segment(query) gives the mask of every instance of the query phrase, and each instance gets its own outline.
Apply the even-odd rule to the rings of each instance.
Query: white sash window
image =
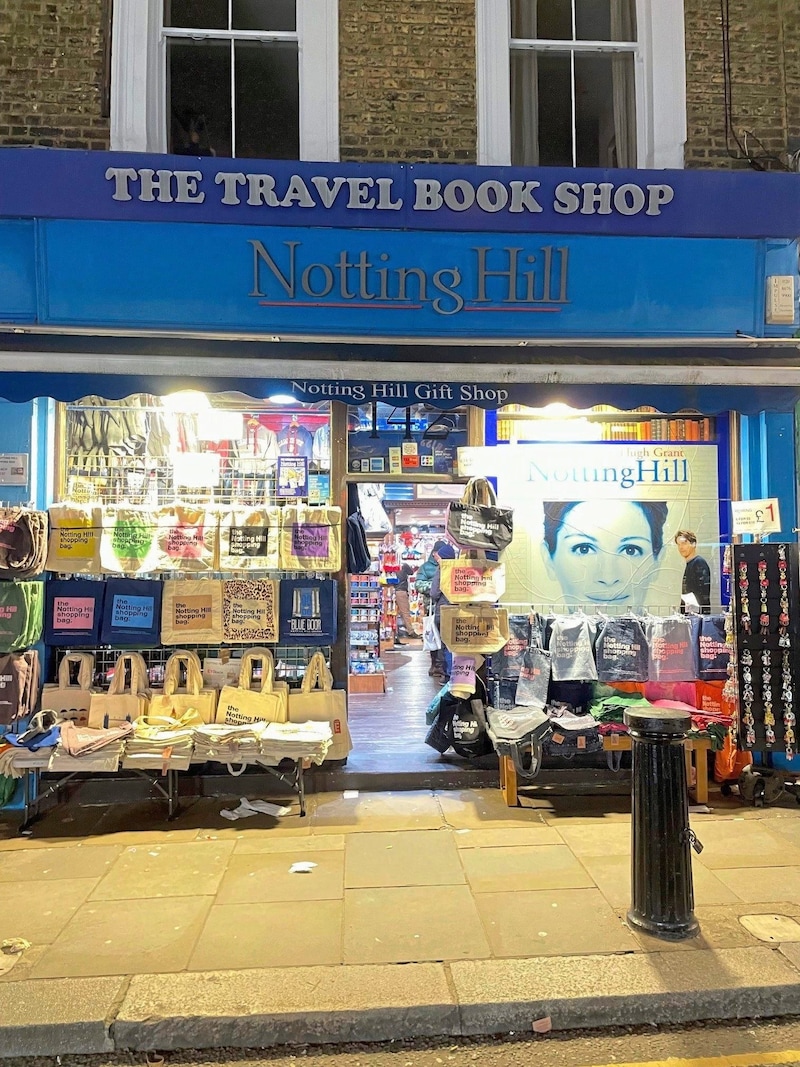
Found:
[[[483,164],[583,167],[682,167],[686,132],[683,0],[477,0],[479,140],[478,161]]]
[[[338,160],[338,0],[115,0],[112,36],[112,87],[111,150],[330,161]]]

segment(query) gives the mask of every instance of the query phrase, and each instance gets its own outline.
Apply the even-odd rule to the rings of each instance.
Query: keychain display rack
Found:
[[[746,750],[762,752],[783,752],[790,760],[797,750],[794,696],[800,668],[800,567],[797,543],[733,545],[734,632],[736,652],[740,715],[740,746]]]

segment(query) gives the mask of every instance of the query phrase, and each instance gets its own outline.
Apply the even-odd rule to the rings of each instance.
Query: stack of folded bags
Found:
[[[130,722],[122,722],[108,729],[97,729],[76,726],[73,721],[66,721],[61,724],[59,740],[49,764],[49,771],[62,772],[106,773],[117,771],[124,749],[126,740],[134,730]]]
[[[278,765],[282,759],[307,760],[318,765],[322,764],[333,739],[331,727],[328,722],[307,722],[303,723],[268,723],[261,739],[261,751],[262,761],[269,765]]]
[[[124,769],[157,770],[188,770],[191,761],[194,745],[194,727],[190,722],[166,717],[143,716],[133,721],[133,735],[127,739],[122,765]]]
[[[261,752],[261,738],[267,724],[262,722],[254,722],[246,725],[232,726],[221,724],[208,724],[194,727],[194,763],[213,761],[230,764],[252,763],[257,761]]]

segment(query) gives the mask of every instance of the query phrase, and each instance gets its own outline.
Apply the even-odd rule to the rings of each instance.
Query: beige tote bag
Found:
[[[440,559],[440,588],[444,596],[451,604],[474,603],[496,603],[505,592],[505,572],[504,563],[487,560],[484,552],[469,553],[462,553],[456,559]]]
[[[277,570],[279,566],[281,508],[277,506],[264,506],[255,508],[239,507],[224,511],[220,517],[219,538],[219,570],[224,571]]]
[[[101,573],[100,548],[102,519],[100,508],[64,503],[49,507],[49,533],[46,569],[57,573],[97,575]]]
[[[270,649],[255,647],[247,650],[242,657],[238,686],[225,686],[220,693],[215,721],[219,724],[237,726],[246,725],[259,721],[283,723],[288,721],[288,686],[284,683],[274,683],[274,660]],[[260,689],[251,689],[253,668],[260,664],[261,668]]]
[[[217,644],[223,640],[222,612],[223,584],[221,580],[206,578],[202,579],[173,579],[164,582],[162,599],[161,644],[168,645]]]
[[[494,607],[486,604],[475,604],[470,606],[442,606],[440,618],[440,636],[445,647],[455,654],[472,655],[476,653],[494,653],[503,648],[509,638],[508,614],[507,609]]]
[[[102,508],[102,526],[100,552],[102,570],[107,573],[131,575],[151,573],[156,570],[158,558],[157,527],[156,514],[152,509],[127,505],[107,505]]]
[[[164,717],[180,720],[184,714],[194,710],[199,717],[199,723],[213,723],[215,719],[217,700],[217,691],[212,688],[204,688],[202,669],[199,657],[196,652],[189,650],[177,650],[168,659],[165,666],[164,685],[163,690],[152,692],[148,717]],[[180,687],[182,669],[186,671],[185,687]]]
[[[93,694],[92,685],[95,669],[95,659],[92,654],[83,652],[65,654],[59,665],[56,683],[48,683],[43,686],[41,705],[42,710],[51,710],[72,721],[79,727],[86,727],[89,723],[89,710]]]
[[[278,643],[278,582],[274,580],[233,579],[224,581],[223,592],[223,639],[227,642]]]
[[[341,508],[329,506],[309,506],[299,503],[284,507],[281,534],[280,566],[285,570],[307,572],[340,570],[342,530]]]
[[[333,738],[333,742],[326,755],[325,760],[344,760],[353,748],[347,720],[347,697],[344,690],[333,690],[333,678],[322,653],[318,652],[313,655],[306,669],[300,691],[294,691],[289,694],[289,721],[293,723],[316,722],[330,722]]]
[[[176,571],[183,572],[209,572],[217,569],[217,547],[218,517],[212,510],[196,505],[177,503],[160,509],[156,512],[157,530],[157,570],[164,572]]]
[[[130,652],[121,654],[115,664],[113,677],[107,693],[93,693],[89,710],[88,727],[100,729],[114,727],[125,721],[133,722],[148,711],[150,694],[147,669],[144,659],[139,653]]]

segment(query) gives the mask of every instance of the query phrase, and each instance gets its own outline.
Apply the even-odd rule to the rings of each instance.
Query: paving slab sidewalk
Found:
[[[0,824],[0,940],[23,937],[32,944],[4,974],[9,958],[0,955],[0,1056],[358,1041],[527,1030],[543,1016],[561,1028],[800,1013],[800,813],[796,806],[756,811],[715,797],[711,814],[693,816],[693,827],[707,847],[694,865],[699,937],[676,945],[646,937],[628,928],[630,820],[624,801],[526,797],[519,809],[507,809],[493,790],[313,796],[307,819],[258,816],[232,824],[219,817],[220,801],[198,801],[167,827],[158,809],[58,809],[41,821],[27,840]],[[300,860],[317,864],[306,874],[289,873]]]

